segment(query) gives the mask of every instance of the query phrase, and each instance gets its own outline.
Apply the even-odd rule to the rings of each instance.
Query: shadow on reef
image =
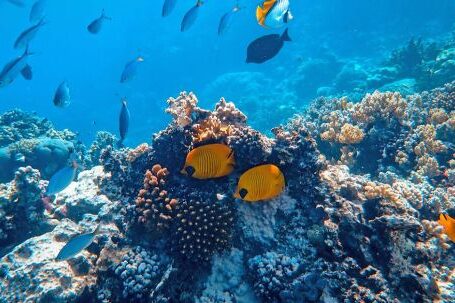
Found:
[[[114,137],[104,132],[83,156],[87,169],[44,210],[37,201],[34,220],[56,227],[51,231],[41,231],[26,237],[2,258],[0,268],[0,291],[5,295],[0,302],[46,300],[52,297],[54,302],[350,302],[454,302],[454,247],[436,220],[439,213],[455,211],[454,83],[442,88],[407,97],[394,93],[375,93],[365,96],[360,103],[352,103],[345,99],[318,99],[308,111],[273,129],[273,139],[248,126],[245,115],[231,103],[221,99],[212,111],[201,109],[195,96],[186,92],[168,100],[168,112],[174,119],[167,128],[154,135],[152,142],[133,148],[114,149]],[[194,147],[213,142],[227,143],[234,151],[236,165],[232,175],[214,180],[195,180],[180,174],[186,155]],[[280,167],[286,179],[286,192],[271,201],[248,203],[232,198],[238,177],[249,167],[270,162]],[[20,168],[15,181],[1,186],[1,211],[16,215],[24,200],[12,199],[13,195],[41,194],[46,185],[32,168]],[[54,258],[62,246],[75,234],[92,230],[100,220],[102,228],[93,245],[67,262],[55,262]],[[22,171],[37,178],[25,178],[25,186],[18,186]],[[0,216],[0,227],[8,226],[8,216]],[[38,228],[22,223],[22,230]]]

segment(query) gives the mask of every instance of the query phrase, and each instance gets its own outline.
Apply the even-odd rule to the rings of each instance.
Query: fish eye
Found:
[[[185,170],[188,175],[189,176],[191,177],[195,172],[195,168],[191,166],[187,166],[186,168],[185,166]]]
[[[239,190],[239,194],[242,199],[246,198],[245,197],[248,193],[248,191],[244,188],[243,188]]]

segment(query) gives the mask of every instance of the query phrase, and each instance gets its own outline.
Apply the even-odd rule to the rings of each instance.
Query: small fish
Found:
[[[45,12],[46,0],[37,0],[32,6],[31,10],[30,11],[29,18],[30,22],[34,23],[39,21],[43,19],[45,16]]]
[[[68,83],[64,80],[58,87],[55,93],[53,101],[54,105],[61,108],[64,108],[69,106],[71,102],[70,91]]]
[[[21,74],[25,80],[32,80],[33,76],[32,70],[30,65],[27,64],[21,71]]]
[[[246,63],[256,63],[258,64],[263,63],[273,58],[279,53],[283,46],[285,41],[291,41],[291,40],[288,34],[288,29],[286,29],[281,36],[277,34],[273,34],[260,37],[249,44],[247,51],[247,56]]]
[[[257,21],[261,26],[273,28],[277,28],[281,27],[286,24],[293,19],[290,9],[290,5],[289,0],[267,0],[263,1],[262,5],[258,6],[256,10],[256,17]]]
[[[69,259],[75,256],[88,247],[94,240],[96,236],[100,230],[100,225],[98,225],[96,229],[91,233],[87,233],[76,236],[66,243],[64,247],[60,251],[56,257],[55,261],[64,261]]]
[[[25,7],[25,2],[22,0],[7,0],[7,2],[8,2],[19,7]]]
[[[123,83],[127,82],[135,78],[136,74],[137,74],[137,70],[140,63],[144,62],[144,61],[143,57],[140,56],[135,59],[131,61],[126,64],[122,73],[120,82]]]
[[[203,5],[203,1],[202,0],[198,0],[195,6],[194,6],[185,14],[183,19],[181,23],[181,32],[183,32],[187,30],[191,27],[192,27],[196,20],[198,16],[199,8]]]
[[[448,237],[449,237],[452,242],[455,242],[455,219],[446,214],[440,214],[439,218],[438,223],[444,227],[444,231]]]
[[[220,201],[224,200],[226,197],[226,195],[224,194],[217,193],[216,196],[217,200]]]
[[[70,166],[66,166],[56,172],[50,179],[47,187],[46,194],[47,196],[56,194],[62,191],[69,186],[74,179],[76,175],[76,171],[78,167],[77,162],[73,160]]]
[[[162,17],[166,17],[170,15],[174,9],[176,5],[177,1],[178,0],[165,0],[162,9]]]
[[[284,176],[279,168],[272,164],[265,164],[267,165],[262,165],[251,168],[241,175],[234,196],[235,198],[239,198],[249,202],[254,202],[264,200],[268,200],[276,197],[282,193],[285,187],[285,181]]]
[[[226,31],[231,23],[232,17],[234,14],[240,11],[240,7],[237,3],[232,10],[224,14],[220,20],[220,22],[218,28],[218,35],[223,35]]]
[[[24,163],[26,159],[24,155],[21,153],[17,153],[16,155],[15,153],[14,159],[15,161],[20,163]]]
[[[6,64],[0,73],[0,88],[4,87],[12,83],[16,79],[19,74],[21,74],[28,80],[32,76],[31,72],[31,68],[28,64],[28,57],[34,54],[29,52],[27,47],[22,55]]]
[[[118,143],[119,146],[121,146],[127,135],[129,127],[130,114],[127,106],[127,102],[124,98],[124,100],[122,100],[122,105],[119,117],[119,126],[120,140]]]
[[[31,40],[33,40],[40,28],[46,24],[43,18],[37,24],[27,29],[20,34],[16,40],[14,44],[14,49],[24,48],[28,46]]]
[[[233,170],[235,162],[233,150],[229,146],[222,144],[210,144],[198,147],[192,150],[187,154],[185,164],[181,172],[183,174],[198,179],[204,179],[217,178],[229,175]]]
[[[99,17],[91,22],[87,27],[87,29],[90,33],[94,34],[98,34],[100,31],[105,20],[111,20],[113,19],[105,15],[105,13],[104,9],[103,9],[100,17]]]

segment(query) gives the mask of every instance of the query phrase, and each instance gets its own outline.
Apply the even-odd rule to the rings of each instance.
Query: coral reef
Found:
[[[83,160],[101,165],[79,173],[78,179],[51,201],[42,199],[42,184],[39,172],[32,167],[20,168],[12,182],[0,185],[0,244],[16,246],[5,248],[0,269],[0,290],[6,294],[0,302],[53,300],[57,302],[319,302],[454,302],[454,246],[437,222],[438,214],[455,212],[455,107],[455,82],[441,88],[406,97],[396,92],[367,94],[358,103],[346,98],[318,98],[307,111],[272,129],[270,138],[249,125],[246,117],[234,104],[222,98],[211,111],[200,108],[196,96],[186,92],[168,100],[168,113],[174,118],[166,128],[153,136],[153,142],[132,148],[115,149],[113,136],[101,132]],[[180,173],[187,153],[197,146],[214,142],[228,144],[234,151],[236,165],[231,175],[211,180],[196,180]],[[272,200],[249,204],[232,197],[239,176],[248,169],[264,162],[279,166],[286,179],[286,192]],[[67,261],[57,263],[53,260],[65,241],[79,233],[94,230],[99,223],[102,229],[88,249]],[[368,82],[368,76],[356,65],[341,66],[337,80],[341,86],[357,85],[359,77]],[[419,60],[421,44],[416,42],[397,56],[415,56]],[[396,68],[410,73],[409,65]],[[14,238],[20,232],[23,238]]]

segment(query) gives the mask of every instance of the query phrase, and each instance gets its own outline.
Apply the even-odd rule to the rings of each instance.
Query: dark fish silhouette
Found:
[[[25,80],[32,80],[33,76],[32,70],[30,65],[27,65],[21,70],[21,74]]]
[[[46,0],[37,0],[33,5],[30,11],[29,20],[34,23],[39,21],[43,19],[45,15],[45,12]]]
[[[19,74],[22,74],[27,80],[31,79],[31,69],[28,63],[28,57],[32,55],[27,48],[22,55],[6,64],[0,73],[0,88],[4,87],[12,83],[16,79]]]
[[[71,101],[69,85],[66,81],[63,81],[58,87],[55,93],[53,101],[55,106],[59,107],[64,108],[70,105]]]
[[[174,9],[177,2],[177,0],[165,0],[163,5],[162,12],[162,16],[165,17],[169,16],[172,12]]]
[[[119,147],[123,145],[123,142],[127,135],[129,127],[130,114],[127,106],[127,102],[124,98],[122,101],[122,105],[119,117],[119,127],[120,139],[118,143]]]
[[[183,32],[187,30],[192,27],[196,20],[198,16],[199,10],[199,8],[203,5],[203,1],[202,0],[198,0],[195,6],[194,6],[185,14],[181,24],[181,32]]]
[[[96,229],[91,233],[82,234],[74,237],[61,249],[56,258],[56,261],[64,261],[69,259],[75,256],[90,245],[93,241],[98,233],[100,229],[100,225],[98,225]]]
[[[15,49],[27,47],[32,39],[35,37],[39,30],[45,23],[44,19],[41,19],[38,24],[32,26],[21,33],[16,40],[14,46]]]
[[[291,41],[291,40],[288,34],[288,29],[286,29],[281,36],[277,34],[273,34],[264,36],[257,39],[250,43],[247,50],[247,56],[246,63],[263,63],[273,58],[279,53],[283,46],[285,41]]]
[[[240,11],[240,8],[237,4],[232,10],[227,13],[224,14],[220,20],[219,26],[218,29],[218,35],[223,35],[229,26],[232,19],[232,16],[236,13]]]
[[[90,33],[95,34],[99,33],[105,20],[112,20],[111,18],[105,15],[105,13],[104,8],[101,14],[101,15],[101,16],[91,22],[87,27],[87,29]]]
[[[127,82],[131,80],[135,77],[137,73],[137,69],[140,63],[142,63],[144,61],[143,57],[140,56],[135,59],[127,63],[125,66],[121,76],[120,82],[123,83]]]

